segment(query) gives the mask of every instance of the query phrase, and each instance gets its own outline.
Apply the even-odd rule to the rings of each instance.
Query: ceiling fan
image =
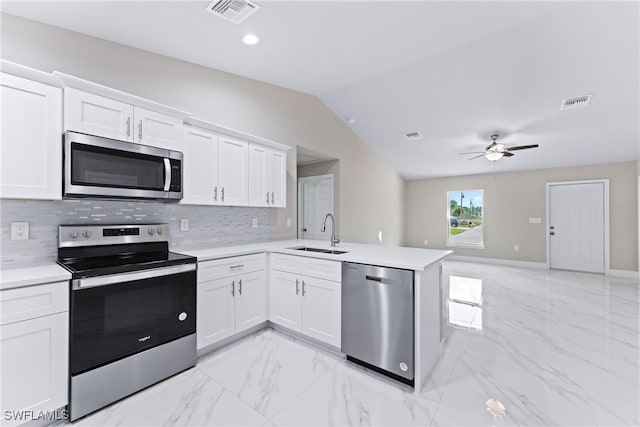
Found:
[[[480,154],[470,158],[468,160],[479,158],[484,156],[491,161],[496,161],[503,157],[512,157],[514,154],[511,152],[514,151],[534,148],[538,148],[540,146],[538,144],[507,147],[504,144],[496,142],[499,136],[498,133],[490,136],[492,141],[488,146],[486,146],[484,152],[472,152],[458,153],[461,154]]]

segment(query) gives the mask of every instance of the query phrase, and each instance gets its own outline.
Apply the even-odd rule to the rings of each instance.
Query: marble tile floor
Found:
[[[444,264],[448,320],[445,327],[446,345],[443,355],[423,393],[415,394],[409,388],[371,373],[336,356],[298,342],[293,338],[268,329],[200,358],[196,367],[77,421],[77,426],[214,426],[341,426],[364,425],[397,426],[493,426],[511,425],[610,426],[640,426],[639,317],[639,282],[635,280],[572,272],[527,269],[455,261]]]

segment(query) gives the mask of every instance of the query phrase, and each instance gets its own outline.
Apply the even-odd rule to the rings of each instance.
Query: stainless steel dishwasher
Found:
[[[347,355],[347,359],[387,375],[412,386],[414,378],[414,271],[344,262],[342,272],[342,327],[341,350]]]

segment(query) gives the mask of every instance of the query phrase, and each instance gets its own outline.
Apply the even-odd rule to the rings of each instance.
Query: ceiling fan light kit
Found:
[[[458,154],[480,154],[470,158],[467,160],[471,160],[485,156],[484,157],[488,160],[494,162],[504,157],[511,157],[514,155],[511,151],[521,150],[539,147],[539,144],[508,147],[505,146],[505,144],[496,142],[499,136],[498,134],[494,134],[490,136],[492,141],[487,147],[486,145],[484,152],[480,152],[460,153]]]

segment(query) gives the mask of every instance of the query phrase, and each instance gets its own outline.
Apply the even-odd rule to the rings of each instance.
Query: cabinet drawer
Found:
[[[31,319],[57,313],[69,311],[69,282],[60,282],[50,284],[33,286],[15,289],[0,291],[0,325]]]
[[[270,265],[271,269],[281,271],[289,272],[298,274],[302,274],[303,268],[303,257],[281,254],[276,253],[272,253]]]
[[[202,282],[232,276],[239,274],[257,271],[265,269],[266,263],[266,258],[264,253],[250,255],[226,258],[198,263],[198,282]]]
[[[328,260],[305,257],[303,259],[303,275],[337,282],[341,282],[341,271],[342,263],[338,261],[332,261]]]

